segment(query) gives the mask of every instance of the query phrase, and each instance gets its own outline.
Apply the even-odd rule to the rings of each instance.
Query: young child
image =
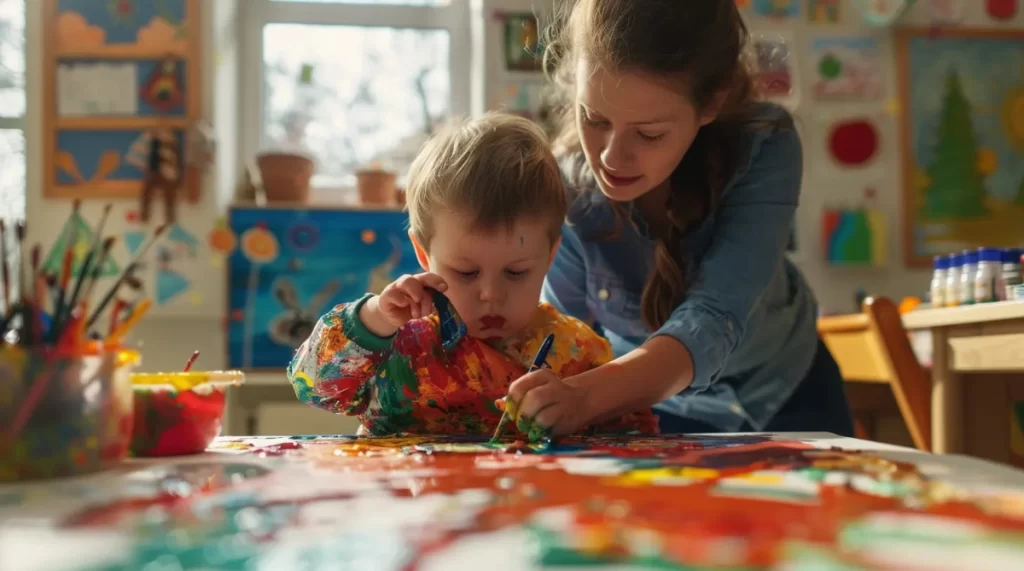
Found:
[[[544,277],[559,244],[566,204],[562,176],[540,128],[524,118],[492,112],[477,120],[455,124],[432,137],[411,167],[406,193],[412,243],[424,273],[400,277],[381,292],[334,308],[320,319],[309,339],[299,348],[287,372],[299,400],[333,412],[360,417],[363,430],[373,435],[407,434],[492,435],[503,413],[494,402],[506,396],[509,385],[527,371],[547,334],[554,333],[554,342],[546,362],[560,378],[578,374],[612,360],[609,343],[580,321],[538,301]],[[442,347],[431,289],[444,293],[466,326],[468,335],[450,352]],[[591,427],[596,433],[657,433],[657,420],[650,410]],[[518,419],[543,425],[544,411],[532,419]]]

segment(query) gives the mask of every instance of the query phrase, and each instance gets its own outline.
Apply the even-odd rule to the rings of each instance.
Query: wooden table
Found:
[[[970,373],[1024,373],[1024,300],[973,305],[960,307],[916,310],[903,315],[903,326],[910,331],[929,330],[931,335],[932,355],[932,434],[933,450],[937,453],[956,453],[964,451],[965,438],[964,415],[964,375]]]
[[[108,473],[56,482],[0,486],[0,569],[39,570],[216,568],[243,569],[505,570],[613,565],[617,570],[645,564],[665,568],[725,566],[732,568],[932,568],[941,561],[953,569],[1024,569],[1024,472],[965,456],[936,456],[909,449],[821,434],[750,434],[676,437],[567,440],[548,449],[514,453],[475,440],[410,438],[364,439],[353,437],[222,437],[203,455],[127,463]]]

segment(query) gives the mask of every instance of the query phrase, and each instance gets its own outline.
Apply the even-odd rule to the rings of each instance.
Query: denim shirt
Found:
[[[622,224],[618,235],[610,240],[596,236],[616,226],[612,207],[598,189],[568,189],[572,200],[559,249],[544,284],[542,298],[563,312],[601,327],[617,357],[629,352],[653,336],[668,335],[680,341],[691,353],[694,366],[694,380],[688,388],[654,406],[662,411],[706,422],[724,431],[763,430],[808,373],[817,347],[816,302],[808,284],[784,254],[799,200],[802,172],[802,148],[795,127],[757,129],[746,134],[738,170],[728,183],[715,210],[685,241],[692,258],[687,274],[691,285],[683,300],[660,329],[652,332],[642,321],[641,296],[646,279],[653,272],[655,242],[642,223]],[[764,102],[758,110],[767,117],[784,117],[785,109]]]

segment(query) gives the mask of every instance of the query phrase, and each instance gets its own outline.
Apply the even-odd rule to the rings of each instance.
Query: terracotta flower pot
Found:
[[[397,199],[396,174],[392,172],[381,170],[362,170],[356,172],[358,194],[361,203],[369,205],[394,205]]]
[[[308,157],[296,154],[275,152],[260,154],[256,160],[262,180],[264,191],[268,201],[304,203],[308,201],[310,189],[310,180],[314,171],[314,162]]]

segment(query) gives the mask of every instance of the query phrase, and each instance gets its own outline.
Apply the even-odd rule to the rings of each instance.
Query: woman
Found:
[[[847,436],[854,433],[839,368],[815,332],[816,303],[804,278],[784,256],[798,201],[802,172],[802,149],[790,115],[781,107],[757,101],[743,56],[747,34],[734,1],[581,0],[565,5],[546,56],[567,102],[565,128],[555,145],[567,182],[571,205],[560,248],[545,283],[543,297],[563,312],[602,327],[618,358],[610,364],[564,380],[543,369],[514,382],[509,395],[521,414],[561,435],[626,412],[654,406],[663,432],[828,431]]]

